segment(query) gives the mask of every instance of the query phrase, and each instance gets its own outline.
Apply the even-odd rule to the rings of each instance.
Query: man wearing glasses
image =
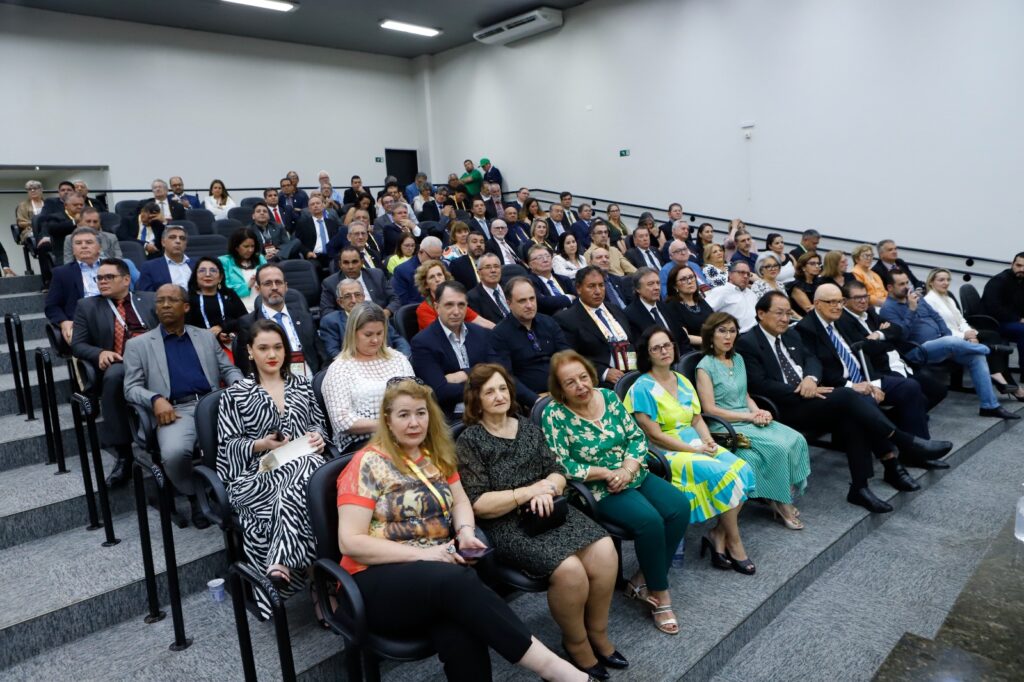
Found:
[[[502,265],[498,256],[492,253],[485,253],[478,258],[476,264],[480,283],[468,291],[468,303],[469,307],[488,320],[496,324],[500,323],[509,314],[510,308],[507,300],[500,287],[500,282],[502,271]]]
[[[536,245],[527,250],[527,264],[530,273],[529,278],[534,286],[539,308],[545,315],[552,315],[570,306],[575,299],[575,289],[572,281],[568,278],[553,273],[552,256],[550,250],[542,245]]]
[[[750,288],[751,269],[748,263],[744,260],[734,260],[729,265],[728,281],[725,285],[711,289],[706,295],[707,303],[717,312],[725,312],[731,314],[738,320],[741,333],[750,330],[756,325],[755,306],[757,302],[757,298]]]

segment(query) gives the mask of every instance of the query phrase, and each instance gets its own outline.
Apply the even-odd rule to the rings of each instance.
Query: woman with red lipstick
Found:
[[[247,352],[251,355],[255,373],[225,390],[219,405],[217,472],[227,488],[229,500],[241,519],[246,555],[251,562],[265,571],[285,599],[301,590],[315,556],[315,542],[308,520],[306,493],[308,479],[323,462],[324,420],[310,385],[303,377],[293,375],[289,369],[290,348],[287,336],[274,321],[258,320],[252,325]],[[309,453],[267,470],[260,463],[264,456],[285,444],[298,439],[306,439]],[[264,596],[257,590],[256,599],[262,613],[269,618],[271,609]]]

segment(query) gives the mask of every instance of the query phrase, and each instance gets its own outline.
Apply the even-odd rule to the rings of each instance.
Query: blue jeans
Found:
[[[938,364],[950,359],[968,368],[976,392],[982,408],[988,409],[998,407],[999,403],[991,380],[988,365],[985,358],[990,352],[990,348],[978,343],[973,343],[950,335],[929,341],[914,349],[907,356],[909,360],[926,364]]]
[[[1011,341],[1016,344],[1018,351],[1018,356],[1019,362],[1024,356],[1024,323],[1018,322],[1010,322],[1001,324],[1001,333]]]

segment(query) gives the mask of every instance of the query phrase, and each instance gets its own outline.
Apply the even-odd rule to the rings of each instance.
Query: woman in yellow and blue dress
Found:
[[[651,447],[665,452],[671,467],[673,484],[684,492],[690,500],[691,523],[700,523],[718,516],[717,526],[701,539],[701,554],[710,549],[712,566],[722,569],[732,569],[751,576],[757,569],[747,556],[739,531],[738,514],[743,503],[754,491],[756,479],[752,469],[742,460],[715,443],[700,413],[700,402],[693,386],[686,378],[671,369],[677,357],[676,347],[666,329],[656,326],[647,330],[636,344],[637,367],[642,373],[628,392],[624,405],[647,435]]]

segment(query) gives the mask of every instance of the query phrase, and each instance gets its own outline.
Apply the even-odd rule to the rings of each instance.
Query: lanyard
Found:
[[[123,326],[126,331],[128,331],[128,326],[125,320],[118,311],[113,302],[108,299],[106,300],[117,321]],[[136,308],[135,303],[130,294],[128,298],[137,319],[145,330],[148,327]]]
[[[447,503],[443,496],[417,465],[417,464],[407,457],[405,457],[405,462],[421,482],[426,485],[441,507],[443,512],[447,516],[449,511]]]
[[[204,324],[207,329],[211,328],[211,325],[208,319],[205,309],[205,298],[201,293],[199,296],[199,305]],[[219,291],[216,296],[220,311],[222,325],[225,318],[225,311],[222,296]]]

